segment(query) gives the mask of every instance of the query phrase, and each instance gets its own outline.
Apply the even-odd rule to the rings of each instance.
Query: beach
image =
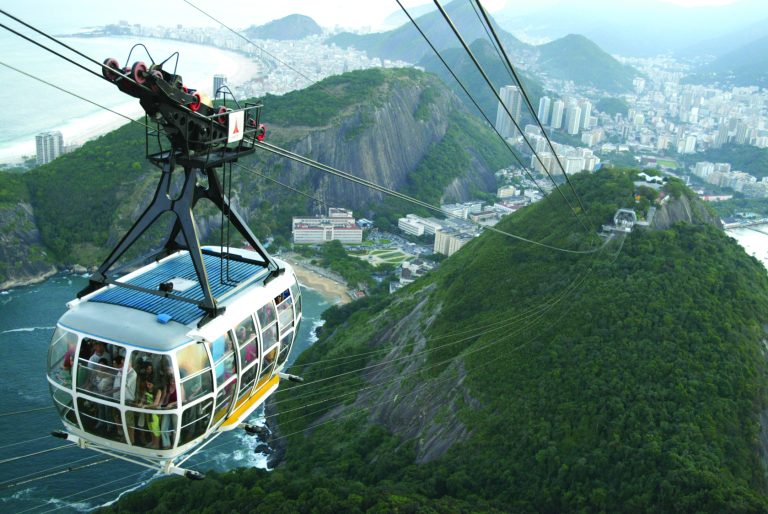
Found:
[[[305,287],[315,290],[330,302],[334,304],[345,304],[350,303],[352,299],[349,294],[347,285],[322,275],[298,262],[294,257],[288,257],[284,255],[279,257],[292,265],[298,281]]]

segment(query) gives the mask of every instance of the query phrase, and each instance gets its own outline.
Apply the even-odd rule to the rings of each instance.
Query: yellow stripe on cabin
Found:
[[[279,384],[280,378],[276,373],[272,378],[258,388],[256,393],[245,401],[230,414],[226,421],[222,424],[222,428],[232,427],[231,426],[240,422],[241,417],[264,398],[268,391]]]

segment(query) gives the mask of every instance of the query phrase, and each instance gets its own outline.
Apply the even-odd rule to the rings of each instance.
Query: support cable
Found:
[[[445,216],[464,220],[460,216],[445,211],[440,208],[428,203],[398,192],[330,166],[289,151],[272,144],[262,141],[255,144],[255,148],[260,148],[302,164],[339,177],[369,188],[441,214]],[[602,245],[588,250],[575,250],[562,248],[537,241],[492,227],[482,225],[478,223],[472,223],[481,228],[534,245],[561,252],[575,254],[589,254],[597,252]]]
[[[479,0],[474,0],[484,19],[493,36],[495,43],[503,56],[503,59],[512,75],[520,90],[528,108],[533,118],[536,122],[546,140],[551,151],[566,181],[577,200],[580,207],[589,221],[588,212],[575,189],[566,172],[558,155],[553,146],[553,144],[543,126],[524,87],[521,79],[518,75],[497,33],[492,24],[489,16]],[[474,1],[470,0],[470,5]],[[483,24],[484,29],[487,25]]]
[[[445,20],[478,70],[493,93],[518,131],[522,136],[523,132],[519,124],[512,115],[508,107],[502,100],[494,85],[468,45],[461,35],[451,19],[438,0],[433,0]],[[523,135],[523,140],[552,181],[556,189],[579,220],[583,228],[590,233],[590,229],[584,223],[571,203],[556,183],[533,146],[527,138]]]

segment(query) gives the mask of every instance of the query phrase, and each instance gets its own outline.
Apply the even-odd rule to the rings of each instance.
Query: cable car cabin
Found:
[[[169,473],[194,474],[178,467],[205,441],[222,432],[236,428],[277,389],[281,373],[295,339],[301,317],[301,295],[293,270],[285,262],[277,261],[286,271],[264,285],[268,270],[252,263],[229,261],[229,279],[219,284],[218,275],[228,263],[215,256],[203,255],[210,280],[224,312],[198,329],[203,312],[193,304],[111,284],[67,305],[69,309],[58,322],[48,353],[48,379],[53,400],[67,431],[65,436],[83,446]],[[173,293],[190,298],[203,298],[189,254],[183,250],[118,279],[130,285],[155,288],[160,283],[173,282]],[[257,257],[253,251],[230,249],[232,253],[251,258]]]

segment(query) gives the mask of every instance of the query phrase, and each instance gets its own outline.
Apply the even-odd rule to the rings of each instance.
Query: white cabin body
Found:
[[[164,465],[192,451],[213,434],[236,428],[277,388],[301,320],[301,295],[292,267],[276,259],[285,272],[264,284],[268,271],[263,267],[242,261],[226,261],[204,254],[205,264],[218,304],[225,312],[198,328],[203,312],[197,305],[169,297],[161,297],[113,284],[67,304],[69,309],[58,322],[48,353],[48,379],[52,395],[67,432],[86,446],[121,457]],[[174,283],[172,294],[196,300],[203,297],[189,254],[182,250],[120,278],[119,282],[139,287],[157,289],[160,283]],[[259,259],[254,251],[230,249],[232,253],[251,259]]]

